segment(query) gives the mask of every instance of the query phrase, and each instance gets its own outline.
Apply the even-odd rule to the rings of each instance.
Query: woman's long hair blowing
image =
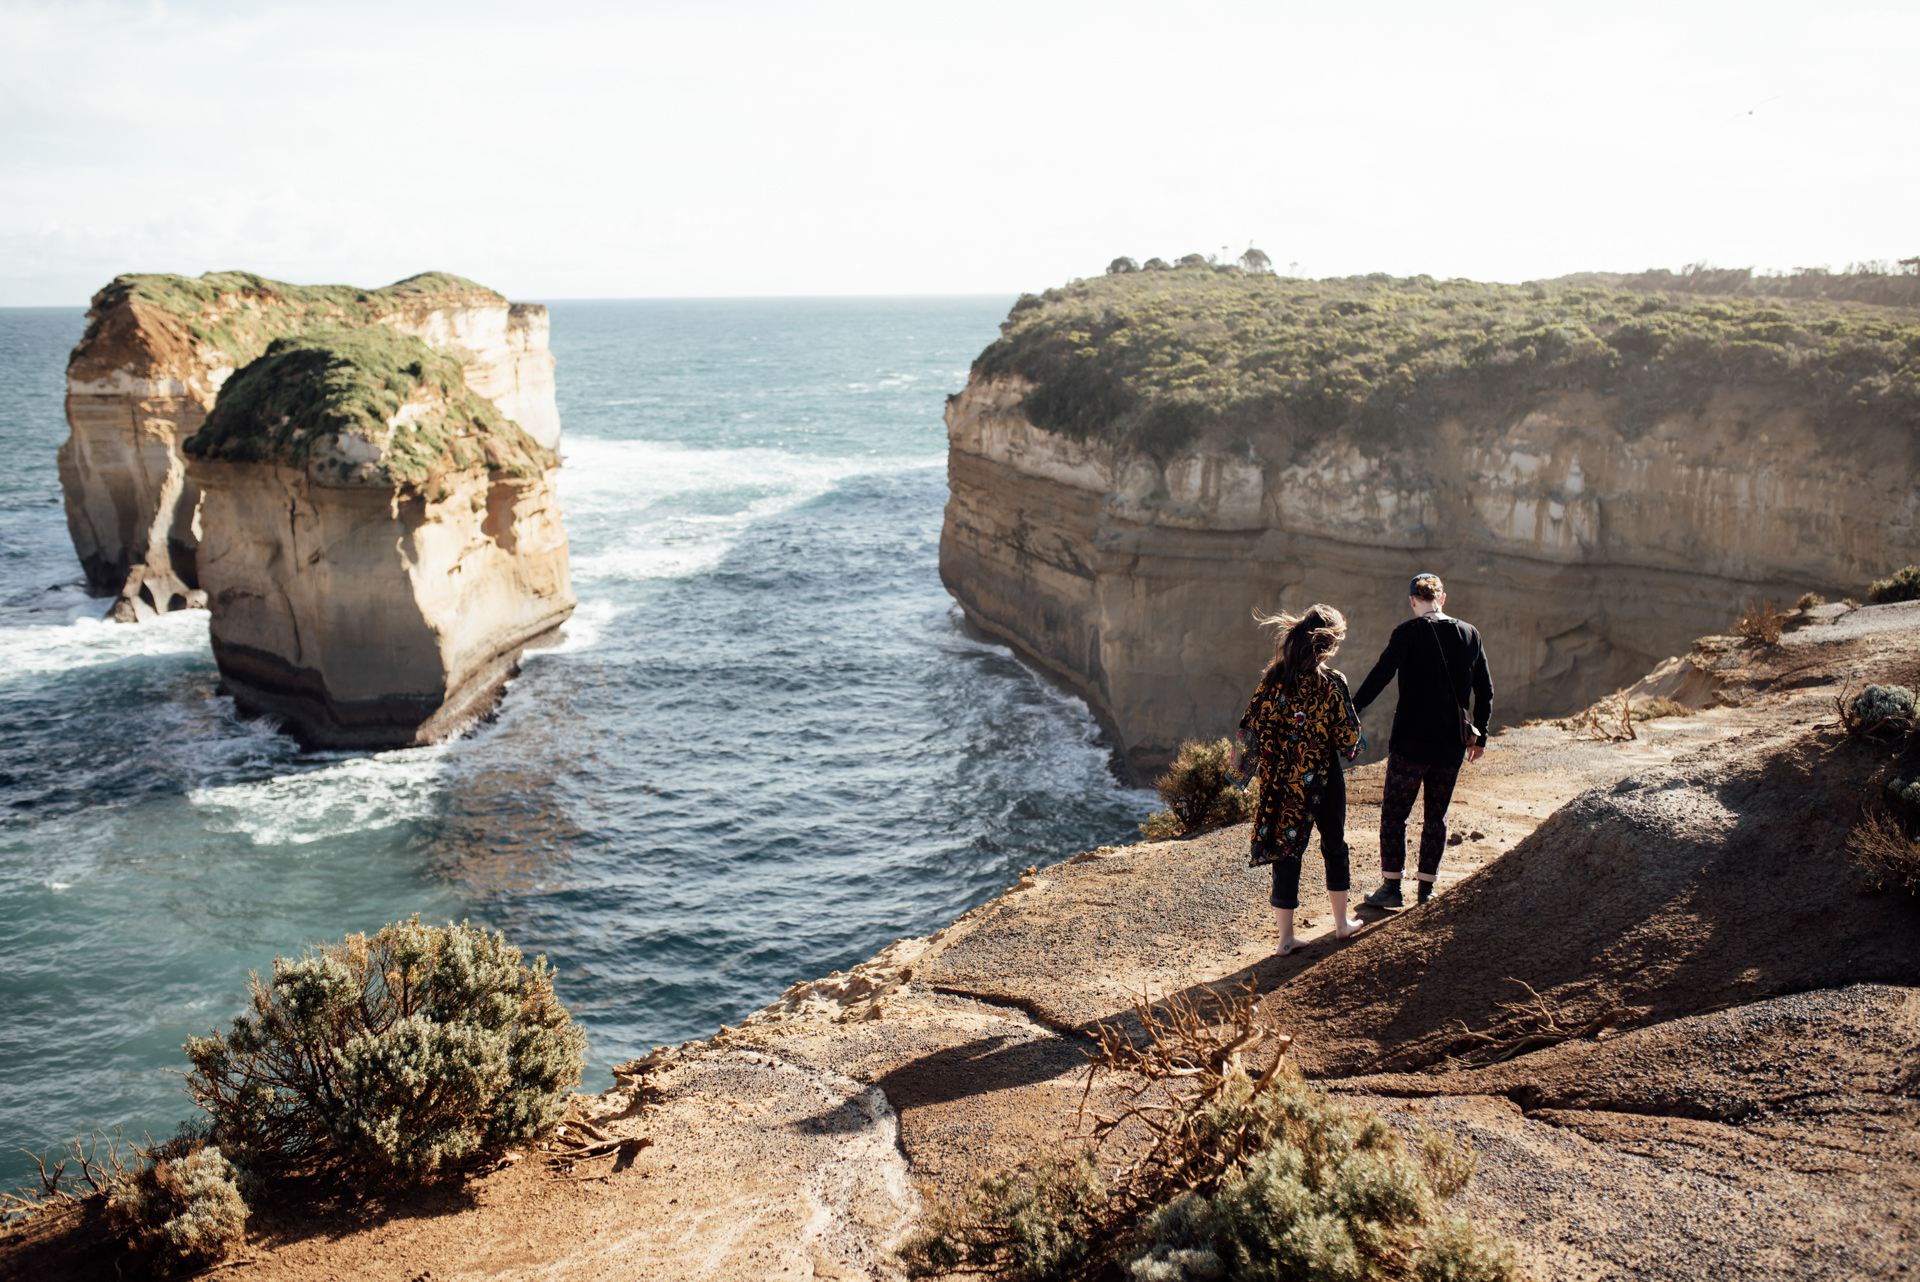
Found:
[[[1328,605],[1317,602],[1298,616],[1283,612],[1268,616],[1253,612],[1259,626],[1276,628],[1273,658],[1266,670],[1264,680],[1272,680],[1278,673],[1289,695],[1298,689],[1301,679],[1336,650],[1345,638],[1347,626],[1343,613]]]

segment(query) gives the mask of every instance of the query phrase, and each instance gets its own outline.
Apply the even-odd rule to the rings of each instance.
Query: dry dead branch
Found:
[[[1776,600],[1761,601],[1749,601],[1733,625],[1734,634],[1751,644],[1770,646],[1777,644],[1783,632],[1787,614]]]
[[[48,1169],[49,1154],[37,1155],[25,1150],[36,1166],[35,1184],[0,1193],[0,1210],[31,1213],[48,1205],[71,1202],[106,1191],[110,1185],[131,1170],[131,1159],[146,1155],[142,1148],[127,1141],[118,1130],[112,1136],[101,1132],[68,1141],[58,1152],[62,1155]],[[69,1176],[68,1167],[76,1162],[79,1169]]]
[[[1520,979],[1509,977],[1508,982],[1517,983],[1529,993],[1529,1000],[1496,1004],[1504,1014],[1492,1030],[1485,1032],[1470,1031],[1460,1020],[1460,1036],[1472,1044],[1470,1049],[1448,1057],[1451,1064],[1463,1068],[1483,1067],[1571,1040],[1594,1036],[1611,1025],[1641,1013],[1637,1008],[1615,1007],[1576,1025],[1559,1006]]]
[[[1631,702],[1626,692],[1623,690],[1590,706],[1566,724],[1574,739],[1605,742],[1625,742],[1637,739]],[[1610,704],[1617,698],[1619,702],[1617,719],[1613,714]]]
[[[1215,1009],[1209,1012],[1190,996],[1177,995],[1156,1003],[1144,992],[1131,1011],[1143,1037],[1137,1040],[1119,1025],[1099,1024],[1079,1108],[1079,1133],[1068,1138],[1101,1146],[1129,1123],[1143,1128],[1150,1140],[1146,1152],[1113,1175],[1113,1194],[1131,1209],[1154,1205],[1172,1188],[1202,1187],[1241,1158],[1240,1145],[1207,1131],[1205,1107],[1218,1100],[1234,1073],[1247,1071],[1248,1056],[1265,1047],[1274,1058],[1255,1081],[1254,1094],[1267,1090],[1280,1070],[1292,1038],[1280,1032],[1259,1012],[1257,986],[1250,980],[1228,997],[1207,992]],[[1111,1078],[1119,1105],[1111,1116],[1091,1110],[1096,1085]]]
[[[1920,892],[1920,844],[1908,838],[1899,819],[1884,810],[1875,810],[1868,813],[1847,839],[1847,849],[1853,863],[1867,874],[1869,880],[1879,887]]]

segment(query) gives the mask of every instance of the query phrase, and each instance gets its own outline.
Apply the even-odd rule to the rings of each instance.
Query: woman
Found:
[[[1337,651],[1347,629],[1341,612],[1317,603],[1301,615],[1255,616],[1261,625],[1276,628],[1274,657],[1239,726],[1242,759],[1261,781],[1251,837],[1251,866],[1272,865],[1273,885],[1270,898],[1279,937],[1276,955],[1286,957],[1304,946],[1293,931],[1302,858],[1312,828],[1318,826],[1337,938],[1349,938],[1366,925],[1348,917],[1349,849],[1343,837],[1346,800],[1341,758],[1352,760],[1366,746],[1344,676],[1324,665]]]

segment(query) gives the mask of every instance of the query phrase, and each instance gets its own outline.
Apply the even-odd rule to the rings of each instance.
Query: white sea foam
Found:
[[[345,759],[316,768],[284,774],[262,781],[190,790],[188,800],[206,813],[208,829],[246,834],[257,845],[300,845],[346,833],[375,830],[431,816],[436,811],[442,779],[449,768],[450,744]]]
[[[566,442],[567,461],[559,476],[565,513],[592,529],[592,542],[604,550],[573,557],[571,571],[576,582],[661,580],[693,576],[715,568],[752,524],[821,496],[851,477],[939,465],[944,456],[813,456],[766,448],[702,449],[671,442],[609,440],[574,436]]]
[[[581,600],[563,628],[561,643],[526,652],[523,662],[534,662],[545,656],[569,655],[593,648],[599,643],[608,624],[626,611],[611,600],[596,598]]]
[[[65,671],[140,657],[194,653],[208,649],[208,615],[203,609],[175,612],[143,624],[120,624],[101,617],[84,616],[64,625],[42,624],[0,628],[0,681],[27,675]]]

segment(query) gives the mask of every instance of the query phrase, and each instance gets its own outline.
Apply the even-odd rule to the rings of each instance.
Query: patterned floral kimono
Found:
[[[1354,759],[1366,745],[1344,675],[1328,668],[1303,675],[1298,690],[1289,698],[1277,670],[1256,692],[1240,723],[1239,738],[1245,769],[1260,776],[1261,786],[1252,829],[1251,867],[1302,856],[1331,772],[1340,769],[1339,758]]]

